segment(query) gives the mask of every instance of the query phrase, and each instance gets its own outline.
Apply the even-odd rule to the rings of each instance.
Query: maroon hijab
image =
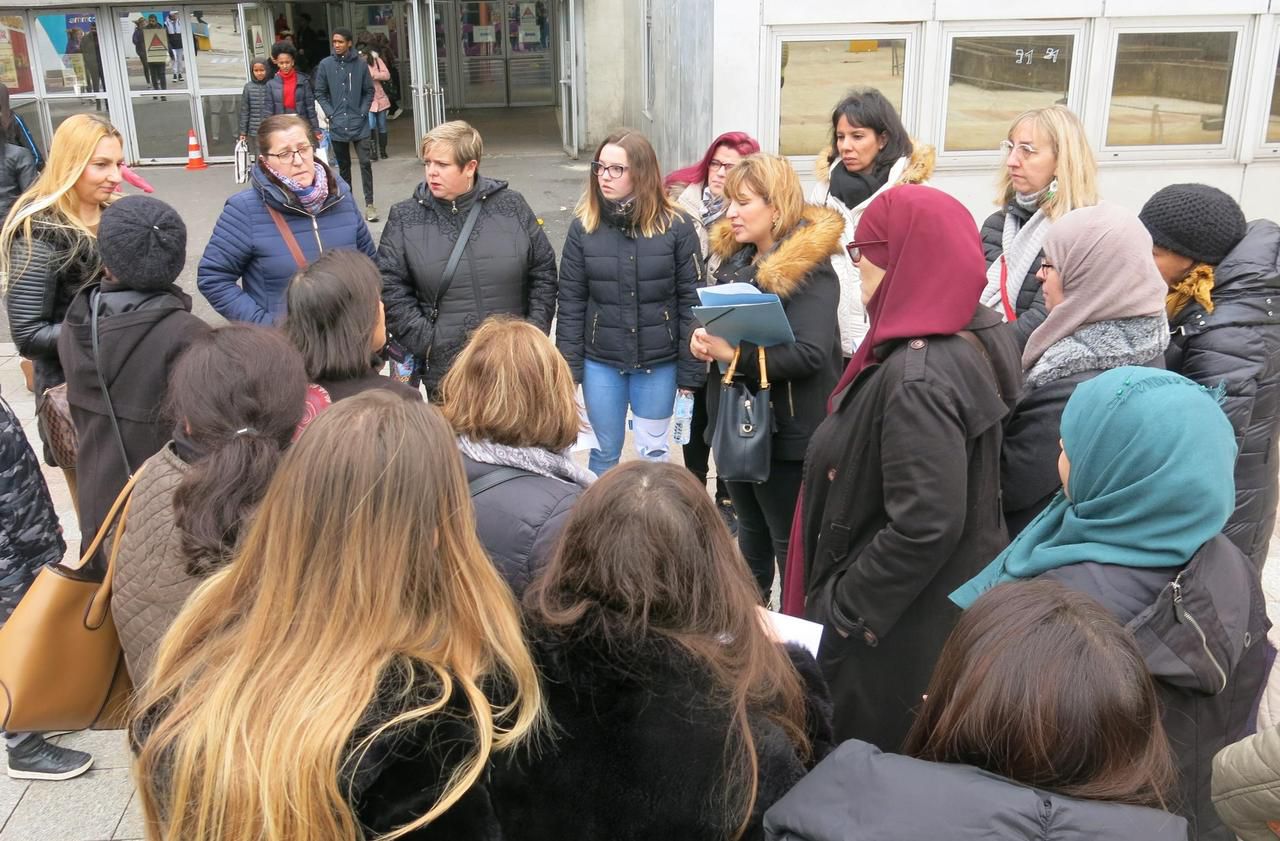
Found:
[[[884,241],[888,244],[862,246],[862,251],[871,262],[886,269],[886,275],[867,306],[870,328],[835,389],[839,394],[862,370],[876,361],[876,349],[888,341],[923,336],[955,334],[966,327],[974,316],[986,279],[986,265],[978,229],[971,215],[955,198],[937,189],[921,185],[902,185],[885,191],[866,208],[857,227],[855,242]]]

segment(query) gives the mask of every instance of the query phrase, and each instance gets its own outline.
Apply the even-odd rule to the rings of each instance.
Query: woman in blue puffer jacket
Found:
[[[229,320],[273,325],[283,318],[288,282],[301,267],[332,249],[352,249],[374,257],[376,246],[346,183],[330,167],[315,159],[308,122],[294,115],[277,115],[264,119],[258,130],[258,164],[250,172],[250,187],[228,198],[200,262],[197,275],[197,287],[217,312]]]

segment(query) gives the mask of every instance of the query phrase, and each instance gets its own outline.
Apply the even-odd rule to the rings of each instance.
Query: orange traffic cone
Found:
[[[189,129],[188,148],[188,162],[186,166],[186,170],[199,170],[206,169],[207,165],[203,158],[198,140],[195,131]]]

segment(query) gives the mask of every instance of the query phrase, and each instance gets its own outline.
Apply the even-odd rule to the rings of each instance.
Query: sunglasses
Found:
[[[874,245],[887,245],[888,241],[884,240],[852,241],[845,246],[851,260],[854,264],[859,263],[863,256],[862,249],[867,246]]]

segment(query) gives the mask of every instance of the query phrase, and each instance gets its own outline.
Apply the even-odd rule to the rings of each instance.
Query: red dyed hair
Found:
[[[725,132],[713,141],[700,161],[687,167],[673,171],[664,179],[663,186],[669,190],[675,185],[707,184],[710,163],[718,149],[724,145],[736,151],[744,157],[761,151],[759,143],[745,132]]]

